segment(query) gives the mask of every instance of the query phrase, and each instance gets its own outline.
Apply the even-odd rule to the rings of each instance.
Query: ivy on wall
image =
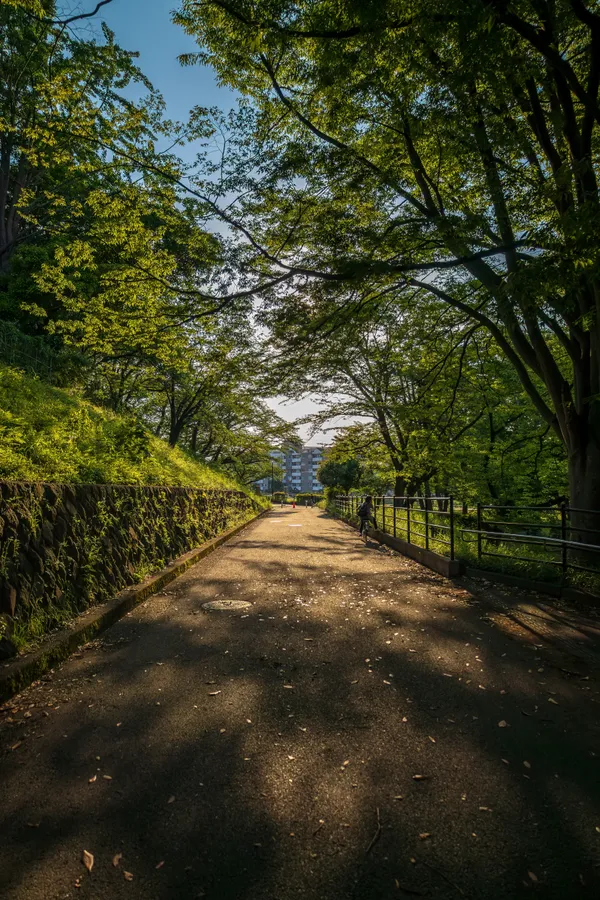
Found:
[[[176,557],[252,517],[258,509],[256,501],[241,491],[207,491],[178,487],[133,487],[117,485],[62,485],[35,483],[0,482],[0,653],[6,656],[65,622],[92,604],[104,601],[123,589],[166,565]]]

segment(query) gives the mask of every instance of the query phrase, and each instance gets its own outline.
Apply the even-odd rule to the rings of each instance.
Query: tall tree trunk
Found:
[[[590,435],[586,441],[580,440],[577,448],[568,458],[571,515],[571,539],[585,543],[600,544],[600,446]],[[578,563],[584,565],[591,565],[593,561],[590,553],[582,551],[579,555]]]
[[[407,495],[407,484],[405,479],[400,472],[396,472],[395,476],[395,480],[394,493],[395,497],[403,497]],[[396,505],[401,505],[400,501],[394,501]]]
[[[175,447],[178,442],[185,425],[185,421],[172,417],[170,422],[168,443],[171,447]]]

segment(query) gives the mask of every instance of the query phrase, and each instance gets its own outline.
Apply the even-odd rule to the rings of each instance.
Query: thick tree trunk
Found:
[[[579,451],[571,454],[569,460],[569,468],[571,540],[592,544],[600,544],[600,447],[591,436],[586,443]],[[592,559],[592,554],[581,552],[578,562],[584,565],[593,565],[598,562]]]
[[[178,442],[186,422],[186,421],[171,417],[168,442],[171,447],[175,447]]]
[[[407,491],[406,492],[407,485],[406,481],[402,474],[397,472],[395,477],[395,481],[394,492],[395,497],[402,497],[406,495]]]

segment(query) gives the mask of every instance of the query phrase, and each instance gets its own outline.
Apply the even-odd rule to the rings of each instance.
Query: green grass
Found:
[[[147,431],[135,420],[118,416],[85,401],[76,392],[53,387],[19,370],[0,364],[0,480],[39,481],[63,483],[105,483],[139,485],[177,485],[205,489],[245,489],[233,479],[195,460],[178,448],[173,448]]]

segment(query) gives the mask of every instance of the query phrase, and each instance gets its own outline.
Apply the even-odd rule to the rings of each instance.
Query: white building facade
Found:
[[[297,493],[316,492],[321,492],[323,487],[316,477],[316,473],[324,455],[323,449],[315,446],[305,446],[299,450],[291,449],[284,452],[276,450],[270,452],[271,459],[284,470],[281,479],[284,483],[287,493],[293,495]],[[267,493],[271,491],[271,478],[266,478],[257,483],[262,492]],[[281,480],[277,475],[275,480]]]

